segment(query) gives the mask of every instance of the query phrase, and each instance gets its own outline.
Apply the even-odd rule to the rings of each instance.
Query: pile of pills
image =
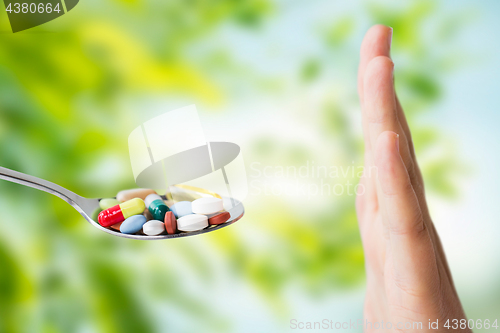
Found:
[[[101,226],[126,234],[142,234],[150,236],[165,234],[175,234],[181,232],[191,232],[204,229],[210,226],[223,224],[230,219],[230,213],[223,210],[223,200],[215,197],[204,197],[191,201],[182,201],[170,204],[162,199],[154,190],[144,189],[135,189],[118,192],[116,199],[110,198],[100,200],[99,205],[101,210],[96,219]]]

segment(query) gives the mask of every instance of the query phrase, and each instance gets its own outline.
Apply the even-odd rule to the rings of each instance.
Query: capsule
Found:
[[[104,227],[109,227],[115,224],[122,222],[126,219],[134,215],[142,214],[145,209],[145,204],[143,200],[139,198],[135,198],[127,201],[103,211],[99,214],[98,219],[99,224]]]
[[[170,211],[169,207],[167,206],[159,195],[155,194],[149,194],[145,199],[145,204],[148,209],[152,215],[154,220],[156,220],[163,221],[167,212]]]

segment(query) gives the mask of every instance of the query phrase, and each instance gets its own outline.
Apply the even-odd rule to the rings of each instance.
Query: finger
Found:
[[[401,105],[396,94],[396,101],[397,113],[398,119],[404,134],[408,149],[408,153],[412,161],[411,163],[411,167],[407,166],[407,170],[409,174],[411,182],[419,200],[420,206],[423,212],[424,217],[426,217],[430,222],[430,217],[428,212],[427,205],[425,198],[425,192],[423,178],[419,167],[417,161],[412,137],[410,129],[405,115]],[[434,231],[430,228],[431,237],[434,235]]]
[[[407,143],[408,154],[411,158],[412,162],[411,168],[408,168],[410,178],[419,198],[424,198],[424,185],[422,176],[417,161],[413,141],[411,133],[405,114],[396,93],[396,100],[397,116],[403,132],[404,134],[405,140]]]
[[[373,148],[380,134],[385,131],[392,131],[402,135],[404,133],[398,118],[398,112],[394,87],[393,82],[393,71],[394,65],[390,58],[384,56],[380,56],[371,60],[366,69],[364,81],[365,106],[363,109],[363,119],[367,123],[369,139]],[[407,169],[413,176],[414,170],[414,163],[409,148],[406,136],[400,137],[400,149],[403,160]]]
[[[401,290],[412,296],[428,296],[435,291],[437,277],[437,267],[434,250],[427,227],[424,222],[422,213],[418,201],[399,151],[399,136],[390,130],[382,133],[378,139],[375,156],[375,161],[378,172],[379,201],[390,239],[390,249],[393,262],[393,269],[394,279]]]
[[[378,56],[385,56],[389,57],[392,37],[392,28],[381,25],[375,25],[368,30],[362,42],[360,54],[360,62],[358,70],[358,91],[361,107],[364,108],[364,80],[367,64],[373,59]],[[369,139],[368,125],[363,116],[363,133],[365,141],[365,150],[369,153],[371,150],[371,143]],[[373,165],[373,161],[371,159],[371,153],[368,154],[369,160],[364,163],[368,165]]]
[[[365,153],[365,164],[362,175],[359,182],[356,200],[356,208],[359,218],[360,227],[363,228],[366,221],[365,216],[372,216],[378,209],[377,195],[376,191],[374,166],[367,160],[369,159],[368,154]]]
[[[364,166],[363,173],[360,179],[359,186],[359,191],[357,191],[356,205],[356,209],[358,213],[358,216],[363,217],[360,220],[360,227],[363,227],[364,217],[367,214],[371,214],[375,213],[378,209],[378,202],[376,188],[374,166],[372,159],[372,155],[365,143]],[[367,142],[366,137],[364,142]]]
[[[390,51],[390,47],[392,36],[392,28],[381,25],[375,25],[368,30],[363,40],[360,53],[360,61],[358,73],[358,91],[362,108],[363,106],[363,80],[366,67],[370,60],[377,56],[384,55],[389,57]],[[357,203],[358,212],[366,212],[378,209],[375,182],[371,174],[370,168],[373,164],[367,122],[363,119],[362,125],[363,127],[363,133],[365,144],[365,171],[360,183],[364,190],[362,194],[358,195]]]
[[[427,204],[425,198],[425,192],[423,178],[417,162],[411,131],[407,119],[397,95],[396,93],[396,99],[397,115],[402,129],[408,145],[409,153],[413,161],[413,169],[408,171],[411,183],[419,201],[419,205],[430,236],[433,241],[434,247],[434,252],[438,254],[437,259],[438,265],[443,266],[443,270],[453,286],[453,283],[451,278],[451,274],[439,236],[436,231],[429,214]]]
[[[416,156],[415,154],[413,141],[410,129],[405,114],[398,98],[396,93],[395,99],[396,97],[397,116],[404,134],[405,134],[406,140],[407,141],[410,153],[413,159],[416,160]]]
[[[362,107],[364,108],[365,102],[364,83],[366,70],[371,60],[379,56],[383,56],[390,57],[390,51],[392,40],[393,30],[389,27],[381,25],[375,25],[368,30],[362,43],[360,55],[360,63],[358,73],[358,90]],[[394,93],[396,104],[396,117],[400,118],[400,131],[396,131],[402,135],[401,142],[403,158],[410,174],[411,179],[417,183],[422,187],[422,181],[418,168],[415,164],[415,155],[408,125],[402,109]],[[368,125],[366,121],[363,121],[363,129],[365,140],[365,146],[367,151],[371,151],[372,140],[367,140]],[[374,138],[378,137],[378,132]],[[387,130],[395,130],[389,128]],[[408,148],[404,147],[408,144]],[[367,162],[372,163],[372,161]]]
[[[374,58],[378,56],[390,56],[390,50],[392,38],[392,28],[382,25],[375,25],[368,30],[361,45],[360,54],[360,61],[358,69],[358,92],[360,99],[362,105],[364,97],[363,89],[365,70],[369,62]]]
[[[363,119],[367,127],[368,140],[373,148],[375,145],[376,141],[381,132],[389,130],[399,133],[399,125],[396,112],[395,95],[393,84],[393,70],[394,66],[392,60],[385,56],[378,56],[371,60],[367,66],[364,77],[364,96]]]

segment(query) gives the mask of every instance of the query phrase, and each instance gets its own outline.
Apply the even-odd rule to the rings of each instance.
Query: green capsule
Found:
[[[146,206],[152,215],[155,220],[164,221],[165,216],[168,211],[170,211],[170,210],[166,204],[165,204],[160,196],[156,194],[150,194],[145,198],[145,202]]]

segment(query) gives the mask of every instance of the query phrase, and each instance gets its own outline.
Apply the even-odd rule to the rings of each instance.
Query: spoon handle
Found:
[[[47,192],[57,196],[71,205],[80,212],[82,208],[85,212],[87,207],[96,206],[93,202],[96,199],[88,199],[80,196],[54,183],[39,178],[2,167],[0,167],[0,179],[23,185]],[[91,205],[88,204],[92,201]]]

